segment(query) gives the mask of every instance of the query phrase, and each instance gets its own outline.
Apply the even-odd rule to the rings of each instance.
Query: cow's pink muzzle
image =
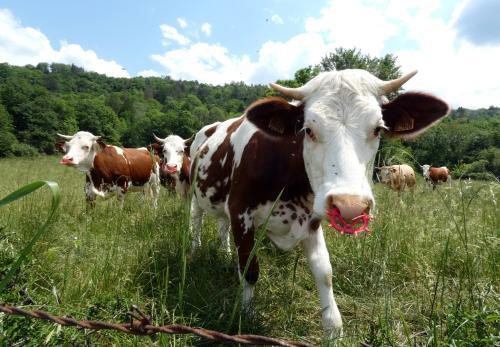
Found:
[[[330,222],[329,227],[332,227],[341,233],[342,235],[345,234],[357,235],[362,232],[371,232],[368,226],[373,217],[365,213],[352,219],[352,222],[350,223],[345,220],[341,214],[339,208],[335,208],[326,212],[327,217],[328,216]]]

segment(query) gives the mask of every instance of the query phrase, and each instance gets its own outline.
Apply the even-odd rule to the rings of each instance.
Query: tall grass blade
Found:
[[[59,186],[56,182],[48,181],[37,181],[24,186],[10,194],[1,200],[0,201],[0,207],[17,200],[29,194],[46,185],[50,190],[52,194],[52,198],[50,211],[45,223],[40,226],[32,238],[20,253],[18,258],[11,268],[0,282],[0,291],[3,291],[8,282],[9,282],[22,263],[31,252],[34,245],[47,229],[47,227],[52,220],[55,212],[60,202],[60,190]]]

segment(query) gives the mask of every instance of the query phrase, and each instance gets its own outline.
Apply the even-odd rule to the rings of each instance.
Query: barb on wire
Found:
[[[50,321],[63,326],[72,326],[86,329],[97,330],[114,330],[135,335],[153,335],[158,333],[173,334],[194,334],[203,338],[214,342],[253,345],[268,345],[298,347],[310,347],[314,345],[302,342],[283,340],[264,336],[248,334],[238,335],[229,335],[217,331],[200,328],[195,328],[183,325],[176,324],[163,326],[156,326],[151,324],[151,318],[143,313],[136,305],[132,305],[129,314],[131,317],[131,323],[111,323],[99,321],[80,320],[76,320],[72,318],[56,316],[50,313],[39,310],[30,311],[12,306],[0,306],[0,312],[8,314],[40,319]]]

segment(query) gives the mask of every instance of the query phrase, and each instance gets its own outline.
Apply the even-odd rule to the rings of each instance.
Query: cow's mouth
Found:
[[[69,166],[73,166],[75,165],[73,161],[71,160],[65,159],[61,159],[59,163],[63,165]]]
[[[175,174],[177,172],[177,168],[176,167],[172,167],[166,164],[164,164],[163,166],[162,164],[162,169],[164,173],[169,174]]]
[[[346,234],[357,235],[362,232],[369,232],[371,231],[368,226],[370,221],[374,218],[366,213],[366,212],[352,219],[350,222],[345,220],[341,214],[339,209],[336,207],[331,210],[327,211],[326,215],[328,216],[330,222],[329,226],[335,229],[340,232],[341,235]]]

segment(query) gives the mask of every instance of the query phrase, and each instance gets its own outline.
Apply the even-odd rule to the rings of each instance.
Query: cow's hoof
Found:
[[[333,339],[337,339],[341,337],[343,332],[342,325],[342,320],[339,311],[335,312],[332,312],[332,314],[324,314],[322,324],[323,322],[323,326],[325,333],[325,338],[329,339],[329,340]]]

